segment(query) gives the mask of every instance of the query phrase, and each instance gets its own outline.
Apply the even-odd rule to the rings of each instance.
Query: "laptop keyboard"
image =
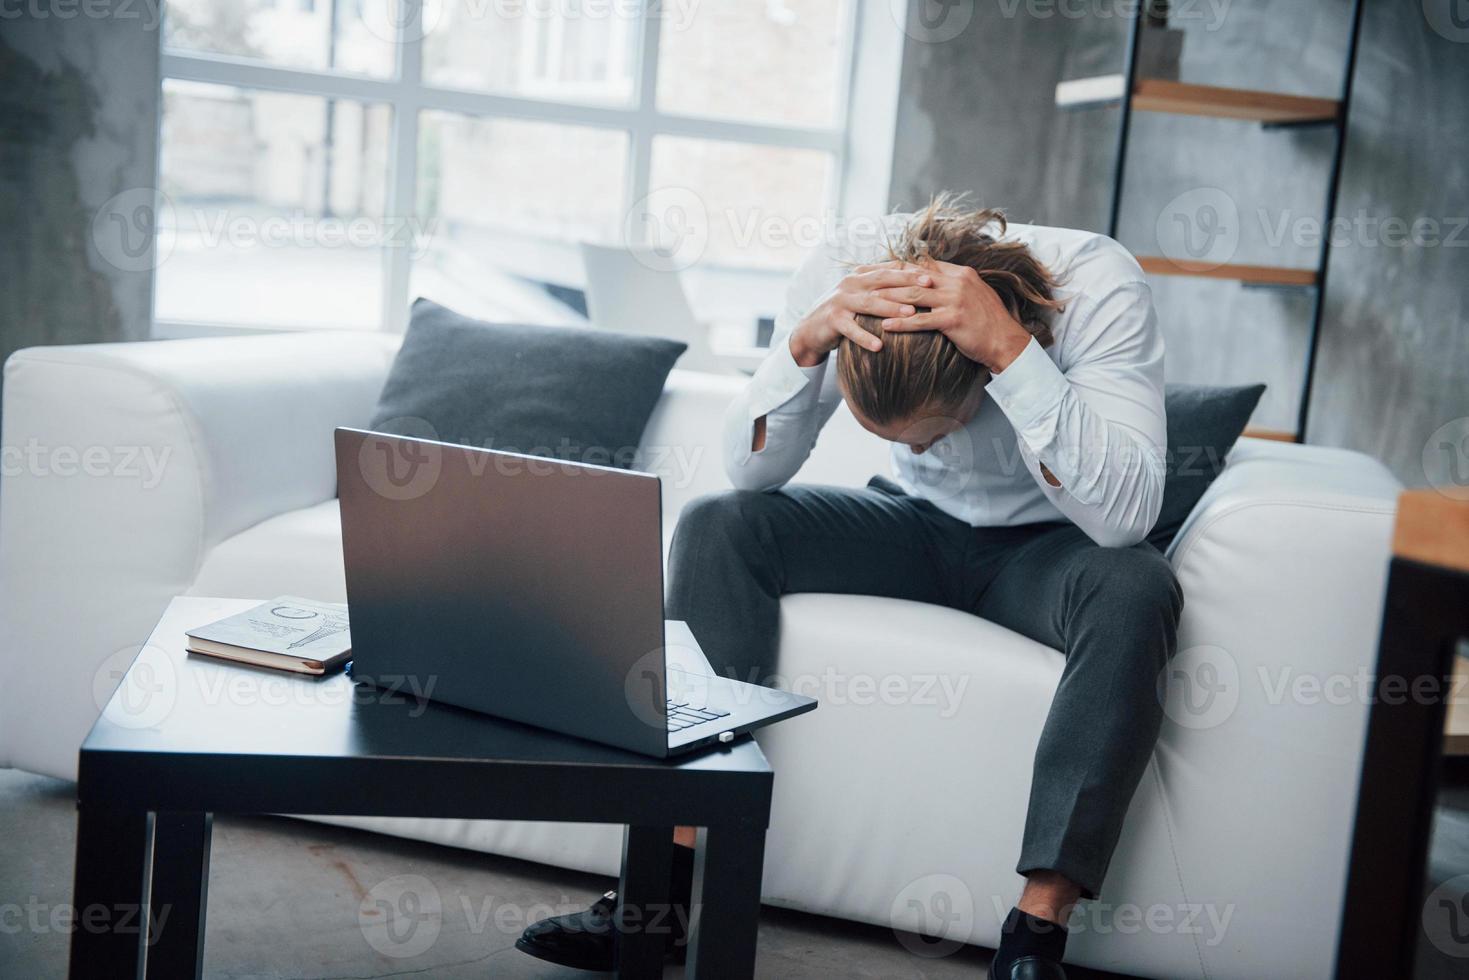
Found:
[[[712,711],[704,708],[697,708],[670,698],[667,703],[668,732],[677,732],[701,724],[729,716],[729,712]]]

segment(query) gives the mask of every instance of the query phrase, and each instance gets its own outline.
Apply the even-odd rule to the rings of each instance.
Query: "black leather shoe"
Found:
[[[548,918],[529,926],[515,944],[516,948],[530,955],[556,964],[584,970],[612,971],[616,964],[616,910],[618,898],[616,891],[608,891],[588,909],[582,912]],[[665,918],[669,931],[665,945],[665,956],[670,957],[677,963],[684,963],[687,954],[686,920],[677,914]]]
[[[616,962],[615,913],[618,893],[610,890],[585,911],[544,919],[527,927],[514,946],[521,951],[546,961],[577,969],[600,971],[612,971]]]
[[[1015,961],[1007,975],[999,978],[991,969],[988,974],[989,980],[1066,980],[1066,973],[1059,962],[1036,956],[1025,956]]]

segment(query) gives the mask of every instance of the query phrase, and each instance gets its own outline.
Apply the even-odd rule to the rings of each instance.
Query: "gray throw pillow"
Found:
[[[1210,485],[1223,469],[1225,458],[1243,431],[1266,387],[1262,384],[1234,387],[1221,387],[1169,384],[1165,390],[1168,447],[1166,480],[1161,514],[1147,539],[1161,551],[1165,550]]]
[[[489,323],[469,318],[425,299],[415,301],[404,341],[393,363],[369,427],[374,430],[572,461],[629,468],[670,369],[687,345],[678,342],[595,329]]]

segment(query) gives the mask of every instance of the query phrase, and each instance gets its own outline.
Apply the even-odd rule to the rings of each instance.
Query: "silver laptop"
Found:
[[[685,623],[664,620],[660,481],[656,475],[339,427],[335,439],[346,581],[353,640],[353,677],[391,680],[436,700],[653,756],[666,758],[721,741],[815,708],[813,699],[714,675]]]

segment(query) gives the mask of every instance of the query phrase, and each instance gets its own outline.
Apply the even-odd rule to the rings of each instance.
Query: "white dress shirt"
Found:
[[[968,424],[916,455],[906,444],[892,443],[893,474],[902,487],[972,526],[1004,526],[1069,519],[1102,546],[1128,546],[1144,539],[1160,512],[1165,470],[1164,347],[1148,287],[1137,261],[1114,240],[1091,232],[1011,224],[1004,238],[1023,242],[1063,282],[1058,294],[1066,307],[1050,319],[1055,342],[1045,349],[1034,339],[1009,366],[989,380],[979,411]],[[790,281],[785,308],[776,321],[771,353],[727,411],[724,445],[726,469],[735,488],[773,491],[789,481],[807,458],[821,429],[842,400],[834,372],[839,351],[811,369],[797,366],[789,347],[789,332],[855,265],[886,260],[884,238],[869,225],[861,235],[849,230],[809,256]],[[764,448],[752,451],[754,422],[767,418]],[[888,230],[900,228],[911,216],[899,214],[884,219]],[[1054,487],[1042,476],[1042,463],[1060,484]]]

